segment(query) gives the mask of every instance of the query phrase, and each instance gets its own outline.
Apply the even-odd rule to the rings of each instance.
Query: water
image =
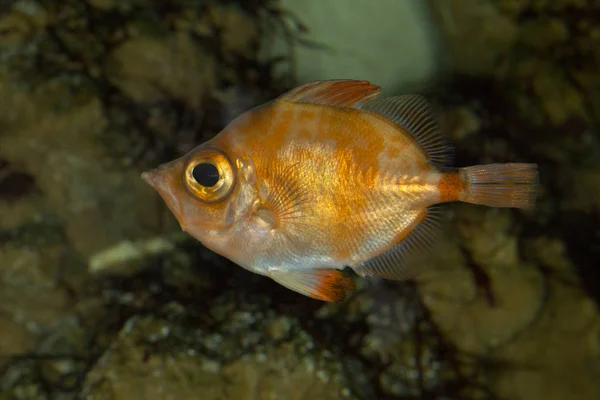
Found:
[[[0,348],[0,399],[305,399],[595,399],[600,397],[599,236],[599,143],[600,98],[598,6],[580,1],[382,1],[378,3],[362,1],[171,1],[51,0],[0,1]],[[453,206],[446,236],[436,246],[423,277],[408,283],[357,279],[358,291],[342,304],[325,304],[300,296],[265,278],[249,273],[209,251],[183,233],[157,196],[138,176],[141,171],[179,155],[212,136],[239,113],[309,79],[367,78],[391,95],[414,91],[425,93],[439,112],[440,122],[456,145],[456,165],[510,161],[539,163],[542,188],[536,209],[531,213],[463,205]]]

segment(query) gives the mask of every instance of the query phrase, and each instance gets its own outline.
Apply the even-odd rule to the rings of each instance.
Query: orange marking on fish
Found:
[[[275,117],[279,120],[279,125],[277,126],[277,130],[280,135],[289,135],[292,127],[293,117],[293,110],[283,110],[278,112],[280,114]]]
[[[343,300],[347,292],[350,291],[355,290],[355,284],[353,280],[337,270],[332,269],[330,270],[323,270],[319,272],[320,279],[314,290],[310,295],[311,298],[331,302],[339,302]]]
[[[440,202],[449,202],[458,201],[461,197],[465,190],[466,186],[463,180],[458,172],[450,172],[442,174],[442,175],[440,180],[437,185],[440,197]]]

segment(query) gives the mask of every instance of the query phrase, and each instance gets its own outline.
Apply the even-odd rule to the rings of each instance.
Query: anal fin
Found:
[[[444,214],[444,206],[440,205],[436,205],[430,207],[424,211],[424,216],[417,222],[412,231],[399,242],[389,249],[382,253],[352,268],[358,274],[365,277],[370,276],[379,276],[387,279],[396,280],[404,280],[413,278],[426,262],[433,245],[441,230]]]
[[[340,271],[335,269],[314,269],[303,271],[273,271],[268,274],[275,281],[291,290],[312,298],[329,302],[340,302],[344,299],[347,292],[355,289],[355,285],[353,280]]]

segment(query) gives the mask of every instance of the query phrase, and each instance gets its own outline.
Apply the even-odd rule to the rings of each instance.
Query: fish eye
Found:
[[[188,161],[184,173],[184,180],[186,188],[196,197],[203,202],[215,202],[223,199],[232,190],[235,179],[235,173],[231,162],[227,156],[222,152],[216,149],[210,148],[205,148],[193,154]]]
[[[194,166],[192,170],[192,176],[199,185],[206,187],[212,187],[217,184],[220,178],[218,169],[215,165],[209,162],[202,162]]]

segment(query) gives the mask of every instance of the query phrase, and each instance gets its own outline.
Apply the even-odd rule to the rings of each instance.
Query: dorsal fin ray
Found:
[[[442,223],[444,219],[444,206],[438,205],[430,207],[424,211],[425,215],[408,236],[386,251],[356,266],[353,266],[354,271],[361,276],[379,276],[387,279],[398,280],[403,280],[413,278],[420,271],[420,267],[427,258],[432,247],[441,230]]]
[[[381,88],[366,81],[350,80],[326,80],[310,82],[293,89],[279,97],[279,99],[297,103],[309,103],[340,107],[358,108],[376,96],[381,90]]]
[[[429,103],[423,96],[412,94],[380,99],[373,99],[361,105],[360,110],[369,111],[383,116],[399,125],[410,132],[416,140],[429,156],[430,161],[438,165],[448,166],[452,161],[452,147],[448,139],[440,130],[434,114]]]

